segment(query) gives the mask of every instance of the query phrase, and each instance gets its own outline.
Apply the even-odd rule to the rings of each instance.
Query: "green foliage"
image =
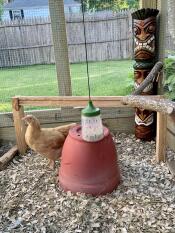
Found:
[[[110,10],[117,11],[124,9],[138,8],[139,4],[139,0],[85,0],[83,1],[85,10],[92,11]],[[76,0],[80,2],[82,1],[80,0]]]
[[[166,76],[165,85],[164,87],[165,93],[168,97],[169,98],[173,100],[175,100],[175,59],[169,58],[165,60],[166,68],[165,66]]]
[[[130,71],[128,74],[127,80],[126,78],[127,82],[128,88],[132,93],[134,90],[134,74],[133,69],[131,73]]]
[[[0,0],[0,21],[2,16],[3,10],[3,4],[4,0]]]
[[[140,8],[139,7],[139,0],[128,0],[127,3],[128,1],[129,8],[136,9]]]
[[[2,20],[3,8],[4,0],[0,0],[0,22]]]

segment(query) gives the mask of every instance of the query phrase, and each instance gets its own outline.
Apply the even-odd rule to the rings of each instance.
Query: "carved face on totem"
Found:
[[[138,20],[134,19],[134,51],[135,59],[138,60],[149,60],[154,59],[155,55],[155,41],[156,23],[156,17],[150,17],[144,20]]]
[[[150,72],[150,69],[135,69],[134,74],[134,82],[135,80],[134,85],[134,86],[136,90],[139,86],[144,80]],[[154,94],[152,93],[153,91],[153,83],[150,83],[143,91],[143,93],[144,95],[149,94]]]
[[[137,125],[139,125],[148,126],[152,124],[154,119],[153,112],[147,110],[143,110],[136,108],[135,121]]]
[[[139,10],[132,13],[133,22],[134,40],[134,57],[136,61],[134,65],[134,74],[135,88],[136,90],[148,75],[154,65],[155,51],[156,45],[155,47],[156,25],[156,18],[159,12],[157,9],[144,8]],[[154,112],[142,109],[136,108],[135,117],[135,133],[136,137],[142,139],[147,140],[151,140],[154,136],[155,129],[154,128]],[[154,84],[150,83],[142,92],[143,95],[150,95],[154,93]]]

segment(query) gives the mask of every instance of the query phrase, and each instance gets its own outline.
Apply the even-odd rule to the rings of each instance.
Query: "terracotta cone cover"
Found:
[[[64,144],[62,152],[61,165],[59,172],[59,185],[66,191],[70,190],[74,193],[80,192],[97,196],[100,195],[112,192],[120,183],[120,171],[117,162],[117,156],[115,146],[110,133],[108,129],[104,127],[104,138],[97,142],[87,142],[82,139],[81,134],[81,126],[76,126],[69,131],[69,134]]]

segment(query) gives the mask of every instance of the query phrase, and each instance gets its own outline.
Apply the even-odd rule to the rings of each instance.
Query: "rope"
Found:
[[[85,18],[85,7],[83,3],[83,0],[81,0],[82,13],[83,19],[84,36],[85,46],[86,63],[87,72],[88,84],[88,90],[89,100],[91,100],[91,96],[90,83],[89,67],[88,57],[87,48],[87,44],[86,33]]]

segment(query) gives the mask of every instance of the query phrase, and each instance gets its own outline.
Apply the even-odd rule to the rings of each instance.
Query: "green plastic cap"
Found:
[[[87,107],[83,109],[81,113],[82,113],[83,116],[90,117],[96,116],[100,115],[100,109],[95,107],[92,102],[91,99],[88,103]]]

